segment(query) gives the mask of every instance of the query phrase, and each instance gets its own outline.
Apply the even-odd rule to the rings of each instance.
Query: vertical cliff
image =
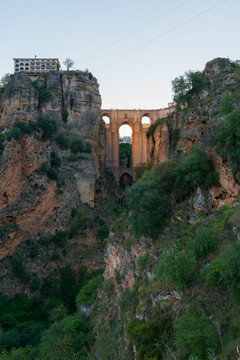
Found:
[[[99,176],[99,170],[104,157],[105,128],[100,116],[101,98],[99,92],[99,85],[91,73],[78,71],[35,74],[19,73],[14,75],[0,99],[0,118],[2,154],[0,160],[1,167],[0,180],[0,226],[14,225],[0,243],[0,257],[12,252],[21,239],[39,234],[48,234],[64,229],[71,213],[71,209],[76,207],[82,202],[94,206],[94,191],[95,181]],[[86,151],[82,148],[87,144],[88,147]]]

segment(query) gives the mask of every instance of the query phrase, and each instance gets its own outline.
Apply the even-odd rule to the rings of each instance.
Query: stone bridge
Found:
[[[105,150],[106,148],[105,166],[112,169],[114,175],[117,182],[120,182],[120,178],[126,174],[130,175],[134,181],[135,180],[134,171],[133,172],[134,167],[148,161],[147,140],[146,133],[150,125],[154,123],[158,119],[165,117],[174,111],[174,103],[169,103],[167,108],[152,110],[146,110],[142,109],[136,110],[101,109],[101,117],[107,117],[109,121],[105,122],[107,135],[106,138],[106,143]],[[119,129],[124,123],[130,126],[132,130],[132,168],[126,169],[119,168]],[[149,119],[148,123],[144,123],[142,119],[147,117]]]

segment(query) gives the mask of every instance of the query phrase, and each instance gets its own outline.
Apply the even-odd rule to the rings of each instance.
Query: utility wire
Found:
[[[202,12],[194,16],[178,25],[165,32],[154,38],[137,47],[129,52],[117,58],[111,62],[98,68],[94,69],[94,72],[102,69],[116,63],[117,62],[132,54],[150,44],[167,35],[170,33],[171,33],[185,25],[188,24],[196,19],[209,12],[215,8],[219,6],[229,0],[222,0],[222,1],[209,8]]]
[[[163,14],[159,17],[156,18],[152,21],[132,31],[115,41],[96,51],[86,57],[81,60],[84,61],[106,50],[110,48],[116,44],[126,39],[136,33],[148,27],[154,23],[159,21],[160,20],[173,12],[179,8],[183,6],[193,0],[188,0],[182,3],[170,10]]]

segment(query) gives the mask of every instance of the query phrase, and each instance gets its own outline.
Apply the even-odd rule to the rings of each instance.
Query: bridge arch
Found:
[[[151,116],[147,113],[146,113],[142,115],[141,119],[141,123],[144,124],[151,124]]]
[[[106,109],[101,111],[101,117],[106,116],[110,119],[109,124],[106,124],[106,140],[105,149],[106,151],[105,166],[112,169],[116,180],[118,183],[123,174],[121,171],[119,164],[119,130],[122,125],[127,124],[132,128],[132,168],[127,170],[132,172],[130,173],[126,172],[132,177],[133,181],[135,180],[134,168],[142,163],[147,162],[150,155],[150,152],[148,148],[148,141],[146,135],[149,126],[154,123],[157,119],[165,117],[175,110],[173,106],[162,109],[152,110],[130,110],[124,109],[120,110],[116,109]],[[147,123],[142,123],[142,117],[147,116],[149,120]]]
[[[118,175],[120,175],[119,180],[119,184],[124,190],[127,186],[131,186],[133,182],[133,172],[131,171],[123,171],[123,172]]]
[[[109,123],[110,125],[111,119],[108,113],[102,113],[101,116],[102,120],[103,118],[104,123],[108,125]]]

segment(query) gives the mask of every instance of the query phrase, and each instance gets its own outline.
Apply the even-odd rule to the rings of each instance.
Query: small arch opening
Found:
[[[127,186],[131,186],[133,182],[132,176],[130,174],[126,173],[124,173],[120,178],[119,182],[120,188],[121,186],[124,190]]]
[[[123,169],[128,169],[132,167],[132,128],[127,124],[123,124],[119,129],[119,167]]]
[[[143,116],[141,120],[141,123],[144,124],[150,124],[150,116],[146,114],[146,115]]]
[[[110,117],[106,115],[102,116],[102,118],[105,123],[106,124],[110,124]]]

